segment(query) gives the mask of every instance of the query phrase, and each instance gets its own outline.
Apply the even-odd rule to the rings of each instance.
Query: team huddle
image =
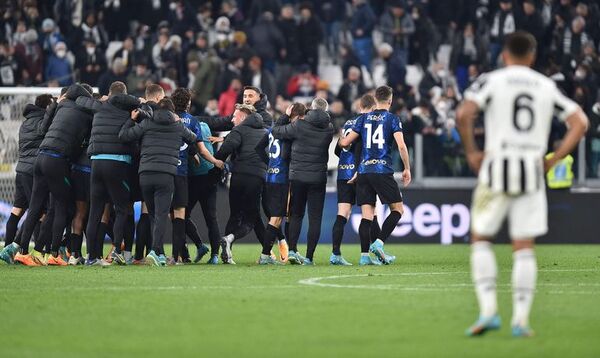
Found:
[[[148,85],[143,99],[128,95],[125,84],[117,81],[111,85],[108,96],[94,95],[88,84],[75,84],[63,89],[57,100],[49,95],[38,95],[34,104],[27,105],[19,135],[20,148],[14,206],[8,222],[5,247],[0,254],[2,261],[30,266],[71,265],[149,264],[158,266],[200,262],[208,254],[210,264],[223,263],[234,264],[232,244],[253,231],[263,247],[258,264],[289,264],[311,265],[320,236],[326,187],[330,145],[334,132],[325,99],[315,98],[310,109],[296,102],[275,122],[266,110],[268,100],[258,87],[244,87],[243,100],[227,118],[190,115],[191,92],[179,87],[168,99],[160,85]],[[391,169],[391,152],[394,144],[398,145],[406,169],[403,173],[406,185],[410,182],[408,152],[403,140],[399,118],[388,111],[392,102],[392,89],[384,85],[361,99],[362,113],[344,125],[346,135],[339,143],[338,197],[339,214],[333,229],[334,244],[330,264],[351,265],[341,255],[340,246],[346,221],[354,204],[363,206],[360,265],[391,264],[396,258],[385,253],[382,246],[402,216],[402,198]],[[216,217],[217,184],[229,174],[230,216],[222,236]],[[190,215],[197,202],[201,207],[208,231],[210,248],[204,244]],[[380,229],[373,215],[377,195],[392,211]],[[309,223],[305,257],[299,253],[297,246],[306,210]],[[163,246],[169,219],[172,223],[172,253],[168,259]],[[142,201],[142,213],[136,227],[133,214],[133,202]],[[104,239],[108,233],[113,245],[107,257],[103,252]],[[196,256],[192,261],[186,243],[188,238],[196,245]],[[279,249],[279,259],[272,253],[276,241]],[[18,224],[26,209],[28,213],[19,230]],[[225,137],[214,137],[213,132],[228,132]],[[88,255],[81,253],[84,236]],[[30,253],[29,243],[34,236],[36,244]],[[261,210],[269,220],[264,226]],[[216,152],[216,142],[222,142]]]
[[[266,110],[268,100],[258,87],[244,87],[243,99],[229,118],[190,115],[191,93],[180,87],[167,99],[160,85],[147,86],[144,99],[128,95],[124,83],[112,83],[108,96],[95,98],[89,85],[76,84],[64,89],[58,100],[43,94],[25,108],[20,134],[14,208],[8,221],[6,244],[0,255],[3,261],[31,266],[52,265],[74,265],[147,264],[160,266],[199,262],[209,254],[208,264],[224,263],[234,264],[233,243],[254,231],[263,249],[257,263],[264,265],[314,265],[314,255],[320,236],[326,188],[329,149],[334,133],[325,99],[315,98],[309,109],[296,102],[276,122]],[[472,205],[472,274],[480,309],[480,318],[466,332],[472,337],[500,327],[496,294],[497,267],[491,241],[507,217],[514,251],[512,333],[520,338],[533,335],[528,320],[534,293],[537,269],[533,246],[534,238],[547,232],[547,205],[543,174],[571,151],[587,130],[587,119],[580,107],[561,93],[554,82],[529,68],[535,59],[536,40],[529,33],[516,32],[508,36],[502,56],[507,67],[481,76],[468,90],[456,116],[468,163],[479,178]],[[335,152],[339,159],[337,174],[338,214],[332,228],[331,265],[351,265],[341,254],[342,235],[354,204],[360,206],[362,214],[359,231],[361,253],[359,265],[392,264],[396,258],[384,251],[384,245],[403,215],[402,196],[392,170],[392,152],[397,146],[404,168],[400,176],[405,187],[411,182],[409,157],[399,118],[388,111],[392,104],[392,88],[383,85],[360,99],[360,114],[346,122]],[[216,217],[217,184],[230,174],[229,191],[230,216],[222,236]],[[552,118],[567,122],[569,128],[553,157],[544,160]],[[208,230],[210,248],[203,243],[189,214],[199,202]],[[474,122],[481,112],[484,116],[486,136],[485,152],[476,147],[473,132]],[[305,213],[308,213],[307,248],[304,257],[297,248]],[[169,217],[172,222],[172,256],[168,259],[163,247]],[[380,228],[374,211],[377,198],[390,209]],[[132,204],[142,201],[142,215],[135,226]],[[104,259],[103,242],[108,233],[114,246]],[[198,249],[192,261],[186,243],[188,237]],[[28,214],[19,231],[17,226],[26,209]],[[83,235],[86,239],[87,257],[82,254]],[[213,137],[212,133],[228,131],[226,137]],[[29,242],[35,235],[35,246],[29,254]],[[277,242],[280,258],[272,253]],[[269,219],[265,227],[261,212]],[[213,144],[222,142],[217,152]]]

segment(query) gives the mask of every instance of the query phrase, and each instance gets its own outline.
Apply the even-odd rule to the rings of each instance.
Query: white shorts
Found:
[[[473,233],[483,236],[491,237],[497,234],[505,218],[508,217],[509,230],[509,234],[512,240],[525,239],[531,239],[546,234],[548,230],[547,219],[547,202],[545,188],[544,186],[535,192],[516,196],[511,196],[501,192],[495,192],[490,189],[484,184],[479,184],[474,191],[471,210],[471,228]]]

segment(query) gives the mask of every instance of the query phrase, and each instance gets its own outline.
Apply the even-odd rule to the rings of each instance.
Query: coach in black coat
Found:
[[[332,140],[334,130],[327,112],[320,109],[313,109],[303,118],[291,124],[273,127],[272,133],[275,138],[292,141],[291,158],[289,173],[290,183],[290,201],[289,242],[290,254],[289,259],[292,263],[307,264],[313,264],[313,255],[319,240],[324,204],[327,179],[327,166],[329,155],[329,146]],[[297,253],[297,243],[301,230],[302,222],[307,206],[309,219],[308,240],[306,259]]]
[[[304,119],[300,119],[294,123],[280,126],[273,127],[272,133],[275,138],[292,141],[291,159],[290,168],[290,179],[307,183],[325,183],[327,180],[327,167],[329,156],[329,146],[332,140],[334,130],[328,113],[322,110],[312,110],[307,113]]]
[[[139,169],[140,177],[140,183],[144,200],[148,207],[153,222],[152,241],[152,250],[146,259],[157,265],[166,265],[163,243],[172,199],[174,191],[174,179],[179,161],[179,151],[182,139],[189,144],[195,143],[196,135],[186,128],[176,115],[171,110],[160,108],[150,113],[143,113],[144,120],[138,124],[128,121],[124,124],[119,134],[119,138],[126,143],[141,139],[141,156]],[[132,116],[139,117],[139,113]]]
[[[150,114],[149,112],[141,123],[136,124],[132,121],[128,121],[123,125],[118,137],[124,142],[130,142],[141,139],[141,156],[139,173],[146,172],[157,172],[176,175],[179,158],[179,150],[182,138],[188,143],[194,143],[196,140],[196,135],[186,128],[173,112],[163,109],[157,109]]]
[[[76,160],[85,137],[90,132],[93,116],[91,112],[76,105],[75,100],[81,96],[91,98],[92,96],[87,90],[78,84],[75,84],[70,86],[65,94],[65,98],[57,105],[54,115],[46,115],[40,127],[41,133],[45,135],[44,139],[40,145],[40,150],[48,150],[56,152],[63,156],[72,160]]]
[[[215,155],[216,159],[225,160],[232,154],[232,168],[230,172],[255,176],[264,179],[266,172],[266,165],[257,152],[256,147],[266,133],[261,116],[257,113],[253,113],[248,115],[244,121],[239,125],[234,127],[227,136],[220,149]]]
[[[128,143],[123,143],[119,138],[119,134],[124,124],[131,121],[131,111],[139,107],[140,102],[138,98],[121,93],[113,94],[105,101],[100,101],[86,97],[81,97],[76,100],[77,105],[94,113],[94,117],[88,146],[84,158],[103,155],[92,159],[90,164],[91,170],[90,207],[86,232],[88,247],[93,248],[89,250],[91,258],[98,258],[102,256],[98,248],[103,244],[98,238],[97,232],[104,208],[105,201],[110,201],[115,207],[115,221],[113,227],[113,236],[117,253],[121,253],[120,249],[124,236],[127,217],[131,211],[131,201],[133,197],[131,190],[137,180],[131,177],[133,170],[132,166],[133,146]],[[125,251],[131,251],[132,243],[125,241]]]
[[[40,125],[44,117],[46,110],[33,104],[27,104],[23,112],[23,116],[27,119],[21,124],[19,131],[19,157],[15,172],[33,176],[33,168],[35,160],[38,154],[39,147],[44,137],[38,131]]]
[[[130,121],[130,113],[141,105],[140,100],[133,96],[125,94],[116,94],[111,96],[105,101],[101,101],[86,97],[81,97],[76,100],[76,104],[81,107],[93,112],[94,116],[89,146],[88,147],[88,155],[107,154],[115,154],[132,155],[132,146],[119,140],[119,134],[124,124]]]
[[[234,113],[232,122],[236,125],[226,138],[215,157],[222,160],[232,157],[232,173],[229,194],[230,216],[225,229],[225,237],[221,240],[222,250],[221,257],[224,263],[233,263],[231,251],[231,245],[235,240],[245,237],[253,228],[260,243],[263,242],[265,229],[260,214],[260,199],[264,184],[267,165],[261,158],[258,152],[257,146],[266,133],[262,119],[253,106],[245,104],[238,104]]]

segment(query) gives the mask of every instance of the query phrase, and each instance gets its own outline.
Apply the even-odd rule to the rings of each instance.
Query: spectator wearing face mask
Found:
[[[98,83],[99,78],[106,68],[106,62],[104,56],[93,41],[89,40],[85,42],[85,46],[80,50],[76,57],[75,67],[79,70],[80,82],[86,83],[94,85]]]
[[[68,86],[74,83],[73,78],[73,70],[72,65],[67,56],[67,45],[63,42],[58,42],[55,46],[53,55],[48,59],[45,71],[45,77],[46,81],[51,82],[56,81],[59,86]]]
[[[57,43],[65,41],[54,21],[50,18],[45,18],[42,23],[42,33],[41,40],[42,48],[44,52],[47,56],[51,56]]]

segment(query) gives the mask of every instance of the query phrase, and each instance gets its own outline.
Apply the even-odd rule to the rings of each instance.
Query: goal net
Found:
[[[61,88],[51,87],[0,87],[0,239],[4,241],[6,223],[11,211],[14,195],[14,190],[15,168],[18,158],[18,134],[20,125],[24,118],[22,114],[24,109],[27,104],[35,102],[36,96],[43,94],[51,94],[57,97],[60,93]]]

